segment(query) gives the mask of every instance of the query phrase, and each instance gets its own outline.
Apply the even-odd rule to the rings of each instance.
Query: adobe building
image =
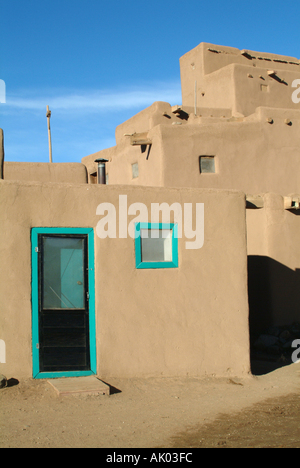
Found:
[[[52,168],[48,165],[50,178],[48,182],[9,180],[0,181],[1,228],[0,235],[2,278],[0,285],[1,308],[0,335],[6,346],[6,359],[0,363],[0,372],[10,378],[31,377],[38,378],[78,376],[96,374],[106,381],[111,377],[123,377],[227,375],[247,375],[250,369],[249,352],[245,207],[245,195],[241,192],[229,191],[173,188],[89,185],[82,180],[81,168],[78,164],[77,179],[67,183],[51,182]],[[137,203],[146,207],[150,215],[152,204],[190,204],[194,210],[200,201],[205,206],[205,236],[203,248],[197,250],[187,249],[185,244],[191,240],[185,237],[173,239],[172,256],[173,265],[166,265],[156,257],[153,266],[148,264],[143,270],[137,262],[137,246],[134,238],[119,236],[121,204],[120,197],[128,202],[128,209]],[[116,208],[117,238],[99,238],[97,229],[103,216],[99,215],[98,206],[104,203]],[[128,223],[137,217],[128,215]],[[54,164],[53,175],[55,179],[57,169]]]
[[[172,106],[163,102],[157,102],[118,127],[116,131],[116,146],[82,159],[88,170],[90,184],[95,181],[96,171],[95,158],[106,158],[109,183],[151,186],[239,190],[247,195],[247,241],[249,272],[250,323],[253,337],[268,326],[286,324],[299,320],[299,283],[300,251],[297,247],[299,236],[299,221],[300,181],[298,168],[300,161],[300,99],[292,99],[294,95],[299,96],[300,74],[300,61],[295,58],[203,43],[180,58],[182,93],[182,105]]]
[[[291,98],[293,81],[300,77],[299,60],[291,58],[202,44],[181,58],[182,104],[174,107],[167,103],[157,102],[118,127],[116,131],[116,146],[83,158],[82,164],[13,163],[5,162],[0,187],[1,230],[0,235],[1,262],[3,274],[0,286],[1,307],[0,324],[0,373],[17,378],[27,377],[40,378],[95,374],[108,381],[110,377],[122,377],[231,375],[246,376],[250,371],[249,304],[251,333],[258,332],[266,326],[298,320],[300,252],[297,246],[300,230],[298,215],[300,192],[296,167],[299,160],[299,110]],[[98,159],[106,159],[107,184],[99,183]]]
[[[91,183],[96,175],[96,165],[93,161],[99,157],[108,159],[107,169],[110,184],[126,184],[171,187],[191,187],[241,190],[248,194],[272,192],[286,194],[299,192],[297,172],[294,168],[299,158],[299,116],[300,106],[293,102],[292,95],[295,90],[292,85],[296,79],[300,80],[300,62],[296,58],[240,50],[203,43],[181,58],[182,105],[172,107],[167,103],[157,102],[118,127],[116,131],[116,146],[84,158],[83,163],[87,166]]]

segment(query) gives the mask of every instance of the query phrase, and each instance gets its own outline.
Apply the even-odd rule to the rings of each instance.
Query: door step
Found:
[[[110,395],[110,387],[106,384],[94,376],[89,376],[87,377],[64,378],[54,379],[48,380],[48,383],[52,386],[59,396],[68,395],[78,395],[82,394],[89,395]]]

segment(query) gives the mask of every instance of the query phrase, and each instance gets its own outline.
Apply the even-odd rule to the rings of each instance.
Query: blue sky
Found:
[[[0,126],[5,131],[5,160],[49,162],[46,108],[48,104],[52,112],[51,123],[54,162],[80,162],[82,157],[114,145],[115,127],[157,100],[166,101],[173,105],[181,103],[179,58],[201,42],[210,42],[216,44],[293,56],[300,58],[299,24],[300,6],[299,2],[263,1],[253,0],[249,2],[241,1],[163,0],[147,2],[112,0],[0,0],[0,78],[6,82],[6,104],[0,104]]]

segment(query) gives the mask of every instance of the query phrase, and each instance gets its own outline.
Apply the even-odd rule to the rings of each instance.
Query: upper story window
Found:
[[[213,156],[200,156],[199,160],[200,168],[200,173],[202,174],[209,173],[214,173],[216,172],[215,167],[215,157]]]
[[[132,178],[134,179],[139,177],[139,167],[138,163],[134,163],[133,165],[132,163]]]

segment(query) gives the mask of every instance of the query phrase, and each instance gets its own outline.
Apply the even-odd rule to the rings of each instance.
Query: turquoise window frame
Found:
[[[32,263],[32,351],[33,373],[33,378],[38,379],[88,376],[97,374],[96,343],[96,325],[95,302],[95,271],[94,267],[95,263],[94,242],[94,230],[91,228],[32,228],[31,233]],[[90,349],[90,365],[91,369],[87,371],[53,372],[40,372],[39,359],[39,350],[37,345],[39,342],[39,316],[38,293],[39,284],[38,283],[38,238],[39,234],[53,234],[72,235],[77,234],[88,235],[88,263],[89,273],[88,277],[89,297],[89,327]]]
[[[157,269],[178,268],[178,224],[154,223],[135,223],[135,246],[136,268],[139,269]],[[141,229],[149,229],[147,230],[156,229],[162,230],[164,229],[172,231],[172,261],[165,261],[143,262],[142,259],[141,233]]]

